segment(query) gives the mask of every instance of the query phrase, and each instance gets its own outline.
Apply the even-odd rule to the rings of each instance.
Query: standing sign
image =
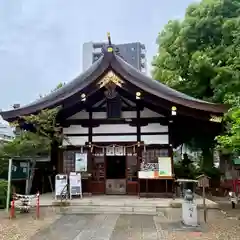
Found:
[[[70,199],[72,199],[72,196],[80,196],[82,199],[82,186],[81,177],[81,173],[71,172],[70,173],[69,177],[70,189]]]
[[[206,203],[206,199],[205,188],[208,188],[210,184],[209,181],[210,178],[207,176],[203,174],[204,175],[199,175],[201,176],[197,177],[198,181],[198,186],[202,188],[203,205],[204,211],[204,220],[206,223],[207,219],[207,214]]]
[[[75,156],[75,172],[86,172],[87,170],[87,153],[76,153]]]
[[[62,195],[67,195],[67,189],[68,179],[67,175],[61,174],[59,174],[55,176],[55,199],[56,199]]]

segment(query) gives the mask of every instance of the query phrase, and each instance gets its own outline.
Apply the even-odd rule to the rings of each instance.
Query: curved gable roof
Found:
[[[212,103],[203,101],[189,96],[173,89],[157,81],[150,78],[139,71],[126,62],[120,57],[115,54],[116,53],[106,51],[102,57],[97,61],[86,71],[81,74],[73,80],[65,85],[59,89],[35,101],[30,104],[17,109],[6,111],[0,112],[3,118],[4,119],[9,121],[16,118],[20,116],[27,115],[37,112],[43,109],[56,107],[60,105],[67,99],[77,93],[82,91],[85,87],[92,83],[109,69],[111,69],[118,74],[131,83],[152,94],[160,98],[173,102],[173,104],[178,104],[186,106],[190,108],[216,113],[222,114],[226,111],[226,107],[222,105]]]

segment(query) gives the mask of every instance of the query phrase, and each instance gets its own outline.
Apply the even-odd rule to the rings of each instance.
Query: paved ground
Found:
[[[202,232],[197,232],[193,230],[185,231],[176,231],[179,226],[180,216],[180,209],[172,209],[165,211],[165,217],[161,216],[131,215],[114,215],[110,214],[106,215],[100,214],[102,215],[64,215],[48,227],[40,231],[30,239],[35,240],[103,240],[166,240],[164,239],[173,240],[195,239],[230,240],[240,240],[240,222],[233,219],[227,219],[218,211],[212,211],[208,215],[208,225],[203,225]],[[200,213],[200,221],[202,221],[202,213]]]
[[[59,215],[54,208],[44,208],[41,212],[41,220],[36,220],[33,218],[34,214],[19,216],[14,220],[10,220],[0,216],[0,240],[88,240],[162,240],[184,240],[189,239],[193,240],[197,239],[206,240],[240,240],[240,221],[233,218],[228,218],[218,210],[210,210],[208,214],[208,225],[203,225],[203,214],[201,210],[199,213],[199,220],[202,224],[202,231],[198,232],[194,230],[182,231],[177,231],[180,225],[181,215],[181,209],[163,209],[164,216],[131,215],[113,214],[93,214],[71,215]]]

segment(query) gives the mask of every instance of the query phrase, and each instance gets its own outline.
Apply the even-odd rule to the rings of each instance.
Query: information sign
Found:
[[[158,157],[159,169],[159,176],[172,176],[172,161],[170,157]]]
[[[70,190],[70,199],[72,199],[72,196],[80,196],[82,199],[82,184],[81,173],[71,172],[69,176]]]
[[[87,153],[76,153],[75,156],[75,172],[86,172],[87,170]]]
[[[67,175],[61,174],[59,174],[55,176],[55,199],[56,199],[62,195],[68,196],[67,195],[67,189],[68,179]]]

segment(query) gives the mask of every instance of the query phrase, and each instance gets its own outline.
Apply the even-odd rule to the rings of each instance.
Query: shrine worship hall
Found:
[[[170,88],[159,81],[154,80],[137,70],[122,59],[115,50],[115,46],[110,43],[102,51],[102,56],[86,71],[59,89],[42,98],[28,105],[0,113],[5,121],[11,122],[18,120],[25,115],[35,114],[44,109],[60,107],[57,119],[58,124],[62,127],[62,132],[65,136],[62,144],[53,145],[51,151],[51,163],[59,174],[81,173],[82,189],[83,194],[127,195],[165,197],[172,197],[175,177],[174,173],[173,150],[183,143],[189,141],[192,137],[210,135],[214,137],[221,131],[221,120],[226,108],[222,105],[206,102],[189,96]]]

